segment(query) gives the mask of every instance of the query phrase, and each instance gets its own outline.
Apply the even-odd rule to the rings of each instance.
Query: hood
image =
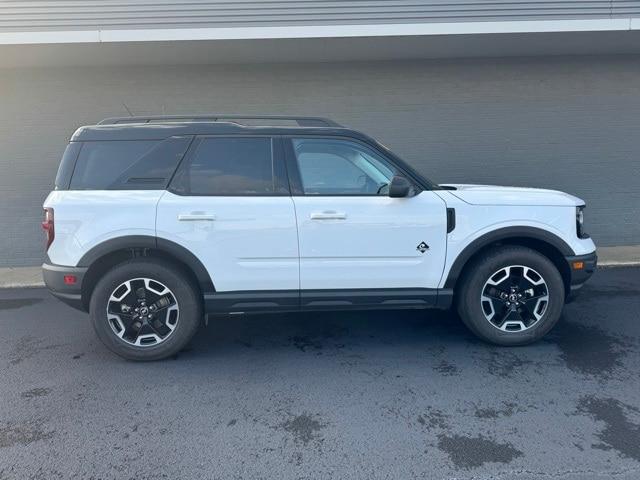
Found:
[[[475,205],[501,205],[524,206],[575,206],[584,205],[584,201],[574,196],[560,191],[544,189],[501,186],[461,184],[442,184],[440,186],[446,189],[453,195],[467,203]]]

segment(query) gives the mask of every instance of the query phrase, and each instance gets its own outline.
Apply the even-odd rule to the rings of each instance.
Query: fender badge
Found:
[[[421,242],[417,247],[416,249],[421,253],[422,253],[426,252],[429,248],[429,247],[425,242]]]

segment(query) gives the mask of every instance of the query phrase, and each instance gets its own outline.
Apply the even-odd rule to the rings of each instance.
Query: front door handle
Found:
[[[178,221],[213,221],[216,219],[215,215],[202,213],[192,213],[188,214],[178,214]]]
[[[313,220],[343,220],[347,218],[346,213],[339,212],[333,211],[325,211],[319,212],[311,213],[310,218]]]

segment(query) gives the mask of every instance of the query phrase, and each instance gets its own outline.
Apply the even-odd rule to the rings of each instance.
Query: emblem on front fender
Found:
[[[422,253],[426,252],[429,248],[429,247],[425,242],[421,242],[417,247],[417,250],[421,253]]]

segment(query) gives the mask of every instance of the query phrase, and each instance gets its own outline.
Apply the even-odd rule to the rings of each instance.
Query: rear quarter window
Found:
[[[55,190],[64,190],[68,189],[78,154],[81,148],[82,144],[78,142],[70,142],[66,148],[59,166],[55,180]]]
[[[173,137],[162,141],[157,140],[147,141],[132,140],[116,141],[87,141],[82,144],[70,182],[70,190],[158,190],[165,189],[178,164],[189,146],[192,137]]]

